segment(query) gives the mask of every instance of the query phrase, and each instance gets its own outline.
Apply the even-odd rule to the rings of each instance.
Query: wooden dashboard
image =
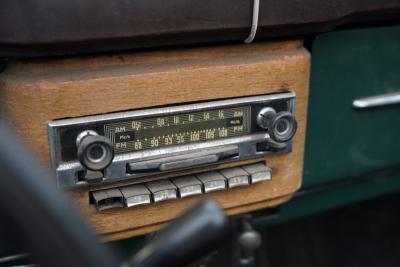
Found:
[[[307,106],[310,56],[301,41],[292,41],[261,43],[249,45],[228,45],[213,47],[194,48],[94,56],[17,61],[9,64],[0,77],[0,85],[1,105],[9,121],[23,139],[42,160],[50,167],[50,159],[47,122],[58,119],[69,118],[177,104],[268,94],[290,90],[296,93],[296,106],[295,113],[298,129],[293,141],[292,152],[250,160],[209,166],[138,179],[68,191],[74,202],[91,223],[92,227],[107,240],[125,238],[157,230],[200,199],[205,198],[213,198],[231,215],[274,206],[289,200],[291,196],[301,186]],[[247,186],[190,197],[126,209],[122,209],[98,212],[88,199],[91,190],[145,182],[204,171],[236,166],[262,161],[272,169],[272,180]]]

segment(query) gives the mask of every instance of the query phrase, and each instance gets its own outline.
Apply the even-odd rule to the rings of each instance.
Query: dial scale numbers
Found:
[[[116,153],[122,153],[145,150],[177,145],[183,145],[191,143],[209,141],[220,139],[240,136],[249,134],[251,129],[250,124],[251,110],[250,105],[230,108],[209,110],[176,114],[171,115],[131,120],[104,125],[104,130],[105,136],[109,138],[113,144]]]

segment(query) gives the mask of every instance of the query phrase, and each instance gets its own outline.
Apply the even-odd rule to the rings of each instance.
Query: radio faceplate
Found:
[[[291,140],[296,130],[296,122],[293,115],[295,106],[295,92],[286,92],[265,95],[157,108],[115,113],[52,121],[48,124],[53,167],[59,187],[76,187],[92,184],[102,184],[119,180],[143,177],[178,170],[260,157],[273,153],[289,152],[291,148]]]

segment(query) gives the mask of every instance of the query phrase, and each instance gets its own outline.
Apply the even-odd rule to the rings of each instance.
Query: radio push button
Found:
[[[204,173],[196,174],[196,177],[203,183],[204,187],[204,192],[206,193],[214,191],[222,190],[226,189],[226,179],[223,175],[216,171],[211,171],[213,172],[208,172]]]
[[[233,167],[235,168],[231,168],[223,169],[219,171],[222,175],[226,177],[228,182],[228,187],[231,188],[248,185],[250,184],[249,179],[249,174],[241,168],[239,167]]]
[[[143,185],[139,184],[137,185],[128,186],[124,187],[121,187],[120,190],[123,196],[126,207],[131,207],[140,205],[149,204],[151,203],[151,192]]]
[[[202,194],[202,182],[192,175],[188,175],[188,176],[177,177],[172,179],[172,182],[176,185],[178,189],[179,195],[182,198],[194,195]]]
[[[147,188],[149,189],[152,194],[153,200],[155,202],[159,202],[177,198],[177,188],[171,181],[167,180],[160,180],[158,181],[157,181],[146,183]]]
[[[97,210],[100,211],[117,208],[122,208],[124,207],[123,198],[122,194],[120,190],[116,188],[112,188],[114,189],[106,189],[92,192],[91,194],[92,198],[93,199]]]
[[[272,171],[269,167],[262,163],[257,163],[255,164],[247,165],[242,167],[246,172],[250,174],[251,183],[255,183],[263,181],[271,180],[272,178]]]

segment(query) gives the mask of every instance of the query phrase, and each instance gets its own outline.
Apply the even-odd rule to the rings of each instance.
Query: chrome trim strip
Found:
[[[293,98],[296,96],[294,92],[288,92],[284,93],[280,93],[249,97],[244,97],[225,100],[212,101],[208,102],[174,106],[157,108],[136,110],[132,111],[120,112],[98,115],[89,116],[65,119],[57,120],[49,122],[48,124],[50,128],[89,123],[98,122],[102,122],[115,119],[128,119],[132,117],[140,117],[157,115],[162,114],[162,115],[181,112],[194,111],[213,108],[216,107],[220,108],[221,107],[230,106],[238,104],[242,105],[250,103],[259,103],[276,100]]]
[[[353,101],[353,108],[360,109],[370,108],[391,105],[400,104],[400,92],[393,92],[395,93],[390,93],[379,95],[373,96],[357,99]]]

